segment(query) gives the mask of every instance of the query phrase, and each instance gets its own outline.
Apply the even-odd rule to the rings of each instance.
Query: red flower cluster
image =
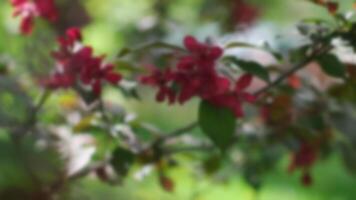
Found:
[[[91,86],[92,90],[96,95],[100,95],[101,91],[101,85],[103,81],[113,84],[117,84],[121,79],[121,75],[113,71],[113,64],[103,64],[103,57],[97,57],[93,56],[93,51],[91,47],[81,45],[81,40],[82,38],[80,30],[76,28],[72,28],[67,30],[65,37],[60,37],[58,41],[60,45],[60,49],[52,54],[56,60],[57,66],[56,72],[48,79],[43,82],[45,86],[52,89],[72,87],[81,82],[82,84]]]
[[[176,93],[173,88],[172,81],[173,81],[175,76],[170,69],[168,69],[164,71],[163,72],[157,69],[153,68],[150,76],[146,76],[141,78],[142,83],[149,85],[156,86],[160,89],[159,90],[156,96],[157,101],[161,102],[168,98],[168,99],[170,103],[174,103],[176,98]]]
[[[58,15],[54,0],[11,0],[11,3],[14,8],[13,16],[21,16],[22,19],[20,28],[22,33],[26,35],[30,34],[31,33],[33,29],[34,19],[37,17],[41,17],[49,21],[54,22],[58,17]]]
[[[243,101],[253,102],[255,97],[244,91],[250,84],[253,76],[249,75],[242,76],[236,83],[235,88],[231,89],[229,79],[226,78],[218,74],[216,68],[216,62],[222,55],[223,51],[221,48],[200,43],[194,38],[188,35],[184,40],[184,45],[188,51],[187,55],[181,57],[178,62],[175,69],[167,69],[163,72],[156,69],[152,70],[152,73],[148,76],[142,77],[141,81],[145,84],[155,86],[159,88],[156,98],[159,101],[163,101],[168,97],[169,102],[173,103],[177,100],[181,105],[196,95],[218,106],[225,107],[232,109],[237,117],[243,116],[241,105]]]
[[[229,109],[233,110],[234,114],[238,117],[242,117],[243,115],[242,102],[247,102],[251,103],[255,102],[255,96],[252,95],[244,90],[251,84],[252,80],[252,75],[248,74],[241,76],[238,81],[237,81],[233,90],[219,95],[213,96],[213,97],[209,99],[213,104],[229,108]]]
[[[234,0],[234,4],[232,8],[232,17],[235,24],[242,25],[248,25],[254,22],[259,15],[259,9],[256,7],[245,2],[245,0]]]
[[[303,184],[309,186],[312,182],[312,178],[310,174],[310,168],[313,166],[317,159],[317,152],[315,148],[311,145],[307,143],[303,143],[300,148],[299,151],[294,154],[292,158],[292,162],[291,162],[289,167],[289,171],[293,171],[297,168],[299,168],[303,170],[303,174],[302,175],[301,180]]]

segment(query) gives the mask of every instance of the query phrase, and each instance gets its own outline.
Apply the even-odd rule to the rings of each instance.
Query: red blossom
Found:
[[[158,101],[163,101],[168,98],[170,103],[174,103],[176,100],[182,104],[196,96],[208,101],[218,106],[226,107],[234,111],[235,115],[240,118],[243,114],[241,104],[246,101],[249,102],[254,102],[254,96],[244,91],[252,82],[252,75],[245,75],[240,78],[233,89],[230,88],[231,83],[229,79],[218,74],[216,67],[216,61],[222,56],[223,51],[220,47],[207,45],[199,42],[194,38],[188,35],[184,40],[184,45],[188,52],[188,53],[179,58],[176,68],[163,71],[156,69],[152,70],[151,74],[142,78],[141,80],[143,84],[154,86],[159,88],[159,90],[156,97]]]
[[[160,102],[164,101],[167,97],[168,99],[170,104],[174,103],[176,99],[176,92],[175,92],[172,84],[175,76],[170,69],[166,69],[165,71],[161,71],[157,69],[153,68],[151,74],[152,75],[141,77],[141,82],[148,85],[155,86],[159,88],[159,90],[156,96],[156,100]]]
[[[86,85],[90,85],[95,95],[100,95],[101,91],[101,86],[103,82],[108,82],[111,84],[117,84],[121,79],[121,75],[113,71],[114,66],[111,64],[105,64],[103,61],[103,57],[94,57],[92,47],[84,46],[80,43],[82,38],[80,30],[76,28],[72,28],[67,30],[65,37],[61,37],[57,40],[61,48],[52,54],[55,59],[57,66],[56,72],[48,79],[44,81],[44,85],[52,89],[74,87],[78,82]]]
[[[307,143],[303,143],[300,148],[299,151],[294,154],[292,162],[292,168],[299,167],[307,168],[312,166],[315,162],[317,158],[317,154],[315,148],[311,145]]]
[[[314,165],[317,159],[317,150],[311,144],[304,142],[296,153],[293,154],[292,160],[289,167],[289,171],[293,171],[297,168],[299,168],[303,170],[303,174],[301,178],[302,183],[307,186],[311,184],[312,184],[312,178],[309,172],[311,167]]]
[[[35,18],[36,18],[40,17],[49,21],[52,22],[56,21],[58,17],[58,13],[55,5],[54,0],[11,0],[11,3],[14,8],[13,15],[16,16],[20,16],[21,18],[21,23],[20,28],[22,33],[26,35],[30,34],[32,32]]]
[[[236,82],[234,90],[231,91],[223,94],[218,95],[208,99],[211,102],[219,106],[230,108],[234,113],[236,117],[241,117],[244,115],[242,107],[242,103],[245,102],[253,103],[255,100],[255,96],[254,96],[244,90],[252,83],[252,75],[248,74],[244,74],[246,75],[241,76],[237,82]]]
[[[221,48],[200,43],[194,38],[188,35],[184,40],[184,45],[188,51],[187,55],[182,56],[179,60],[175,69],[162,72],[156,69],[153,70],[149,76],[143,77],[142,82],[145,84],[151,85],[159,87],[159,91],[157,95],[157,100],[162,101],[168,96],[170,103],[175,102],[177,97],[180,103],[184,103],[195,96],[202,96],[204,97],[211,96],[217,92],[228,88],[229,83],[225,78],[219,77],[215,71],[216,60],[221,56],[223,52]],[[174,90],[180,90],[177,92]]]
[[[234,3],[232,9],[233,9],[232,14],[233,15],[232,17],[235,24],[240,25],[248,25],[254,22],[259,15],[259,9],[256,7],[245,2],[245,0],[234,0]]]

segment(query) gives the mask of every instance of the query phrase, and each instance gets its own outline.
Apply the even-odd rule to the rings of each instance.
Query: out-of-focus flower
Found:
[[[58,13],[55,5],[54,0],[11,0],[11,3],[14,8],[13,16],[20,16],[21,18],[21,23],[20,28],[22,33],[26,35],[30,34],[32,32],[35,18],[40,17],[49,21],[52,22],[56,21],[58,17]]]
[[[67,30],[65,37],[61,37],[57,40],[60,46],[59,50],[53,53],[53,57],[56,59],[57,68],[54,74],[49,78],[43,81],[43,84],[47,87],[51,89],[65,88],[74,87],[79,82],[85,85],[90,85],[94,94],[99,95],[101,94],[102,82],[108,82],[111,84],[117,84],[121,79],[121,75],[113,71],[114,66],[111,64],[107,64],[103,62],[103,57],[94,57],[92,47],[84,46],[81,43],[82,36],[80,30],[76,28],[72,28]]]
[[[252,75],[244,75],[237,81],[233,89],[230,88],[231,82],[228,78],[222,76],[217,72],[216,65],[217,60],[222,56],[223,50],[217,46],[212,46],[199,42],[194,38],[188,35],[184,40],[184,45],[187,50],[187,54],[179,58],[177,65],[174,69],[167,69],[163,71],[156,69],[151,70],[151,74],[141,78],[142,83],[160,88],[156,97],[158,101],[164,101],[167,97],[170,103],[173,103],[177,100],[182,104],[186,102],[195,96],[197,96],[214,104],[221,107],[225,107],[231,109],[237,117],[241,117],[243,113],[241,104],[246,101],[249,102],[253,102],[255,98],[254,96],[244,91],[252,82]]]
[[[253,77],[249,74],[244,74],[246,75],[241,76],[237,82],[236,82],[234,90],[231,91],[220,95],[218,95],[208,99],[211,102],[219,106],[230,108],[234,113],[236,117],[241,117],[244,115],[242,107],[242,102],[247,102],[251,103],[255,102],[255,96],[245,91],[248,86],[250,86],[252,82]]]
[[[249,25],[255,21],[259,15],[260,12],[258,8],[255,6],[248,3],[244,0],[233,0],[232,13],[232,19],[235,25]]]
[[[289,171],[291,171],[291,172],[298,168],[302,170],[303,174],[301,178],[302,183],[307,186],[311,184],[312,182],[312,178],[310,174],[310,169],[315,163],[317,159],[317,150],[311,144],[304,142],[296,153],[293,154],[291,164],[290,162]]]

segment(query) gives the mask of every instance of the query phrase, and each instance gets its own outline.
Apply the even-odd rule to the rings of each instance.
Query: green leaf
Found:
[[[135,156],[133,153],[126,149],[119,147],[117,147],[114,151],[112,155],[111,163],[115,171],[118,175],[125,176],[128,174],[130,168],[134,161],[135,157]]]
[[[200,105],[199,112],[199,124],[204,133],[213,141],[215,145],[224,152],[229,145],[233,136],[235,129],[235,123],[236,125],[235,117],[232,111],[226,108],[216,107],[218,106],[213,105],[206,101],[202,101]]]
[[[345,67],[339,60],[335,55],[329,54],[324,54],[326,55],[319,56],[317,59],[317,60],[321,66],[322,70],[327,74],[334,77],[341,78],[345,77],[346,72],[346,68]]]
[[[255,75],[265,81],[268,82],[270,81],[269,74],[266,68],[257,63],[252,61],[248,61],[240,60],[234,57],[226,57],[227,60],[235,64],[240,67],[244,71],[249,73]]]

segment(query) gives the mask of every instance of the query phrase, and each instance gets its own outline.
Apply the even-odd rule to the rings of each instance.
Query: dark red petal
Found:
[[[180,58],[180,59],[177,65],[177,68],[181,70],[189,70],[193,68],[195,64],[195,61],[193,57],[191,56],[187,56]]]
[[[96,80],[92,85],[92,91],[93,91],[95,95],[99,96],[101,93],[101,84],[100,80]]]
[[[217,59],[222,56],[223,52],[223,51],[224,50],[219,47],[212,47],[211,51],[209,56],[213,59]]]
[[[35,0],[34,2],[36,6],[37,10],[39,13],[41,17],[45,18],[50,21],[52,21],[52,22],[56,20],[58,16],[57,10],[55,5],[54,0]]]
[[[184,46],[190,51],[194,51],[198,49],[199,47],[200,46],[198,42],[194,37],[190,36],[186,36],[184,39]]]
[[[27,2],[27,0],[11,0],[11,4],[14,6],[18,6]]]
[[[179,103],[183,104],[184,103],[194,96],[195,94],[196,96],[196,88],[193,86],[186,84],[183,86],[182,87],[181,92],[178,99]]]
[[[156,79],[151,75],[149,76],[143,76],[139,78],[140,82],[144,84],[151,85],[156,85],[157,83]]]
[[[242,76],[241,76],[236,83],[236,89],[235,87],[236,92],[242,91],[243,90],[247,88],[252,82],[253,76],[250,74],[246,74]]]
[[[160,88],[160,89],[156,95],[156,100],[159,102],[163,102],[165,98],[166,94],[166,92],[165,88]]]
[[[70,39],[76,41],[80,41],[82,40],[82,36],[81,32],[79,28],[74,27],[72,28],[67,29],[66,34]]]
[[[256,97],[254,95],[244,92],[242,94],[241,92],[242,99],[250,103],[254,103],[256,101]]]
[[[83,57],[84,58],[88,58],[92,57],[93,49],[91,47],[85,46],[87,47],[84,47],[76,54]]]
[[[221,77],[218,77],[216,82],[217,90],[216,92],[220,94],[221,93],[225,93],[229,90],[230,86],[230,82],[229,79]],[[214,92],[213,90],[212,92]]]
[[[107,73],[105,77],[105,78],[108,82],[112,84],[116,84],[121,80],[122,76],[120,74],[111,72],[112,73]]]
[[[244,115],[244,114],[241,103],[240,102],[236,102],[233,108],[234,113],[237,118],[243,117]]]
[[[87,72],[89,71],[83,70],[80,74],[80,78],[83,83],[87,85],[91,83],[93,77],[90,75],[91,74]]]
[[[243,0],[235,0],[235,5],[233,5],[232,9],[233,21],[238,25],[248,25],[254,22],[259,15],[259,9],[256,7],[252,5],[251,5]]]
[[[28,16],[22,19],[20,28],[22,33],[26,35],[28,35],[32,33],[33,27],[34,26],[33,22],[34,24],[33,20],[34,22],[33,16]]]

